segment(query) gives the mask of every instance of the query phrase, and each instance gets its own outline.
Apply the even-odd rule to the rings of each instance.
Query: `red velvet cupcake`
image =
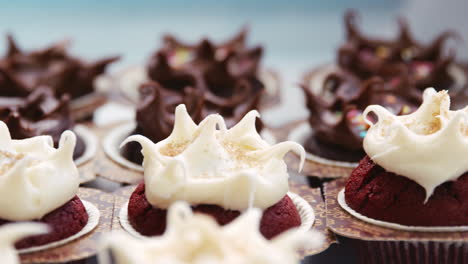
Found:
[[[213,216],[219,224],[224,225],[232,221],[248,208],[255,207],[264,210],[260,227],[261,233],[267,238],[271,238],[288,229],[301,226],[301,219],[295,204],[288,195],[288,178],[287,167],[282,157],[292,149],[304,154],[303,148],[295,142],[285,142],[272,146],[262,140],[255,128],[255,122],[258,115],[255,111],[250,112],[236,125],[229,130],[220,115],[210,115],[197,126],[188,114],[184,105],[179,105],[176,109],[174,130],[168,138],[155,144],[150,140],[140,135],[128,137],[123,144],[133,141],[140,143],[142,147],[145,183],[140,184],[131,196],[128,205],[128,219],[133,228],[144,236],[162,235],[166,227],[166,210],[174,201],[182,200],[190,203],[194,211]]]
[[[79,185],[79,176],[77,168],[73,161],[73,153],[77,137],[70,131],[66,131],[62,134],[58,149],[54,149],[52,137],[48,136],[39,136],[21,140],[12,140],[7,126],[0,121],[0,170],[2,174],[2,181],[0,185],[0,193],[3,198],[0,197],[0,225],[22,221],[32,221],[47,224],[50,228],[50,232],[43,235],[24,238],[15,245],[19,248],[27,248],[46,244],[67,238],[81,231],[88,222],[88,213],[82,202],[76,195]]]
[[[377,226],[370,229],[363,239],[354,239],[361,251],[364,263],[380,263],[385,260],[394,263],[435,263],[439,261],[446,263],[463,263],[463,256],[467,256],[466,237],[468,229],[468,163],[466,157],[468,153],[468,108],[455,111],[450,110],[450,97],[446,91],[436,92],[432,87],[424,91],[422,105],[413,114],[397,116],[380,106],[374,105],[365,108],[364,117],[373,112],[378,121],[371,125],[364,140],[364,148],[367,155],[354,170],[346,183],[345,190],[338,195],[338,202],[344,209],[358,219]]]
[[[424,94],[424,101],[420,108],[414,113],[406,116],[395,116],[384,108],[379,106],[371,106],[366,109],[365,114],[372,112],[378,117],[378,122],[372,125],[364,140],[364,148],[368,156],[364,158],[353,172],[346,185],[345,192],[346,203],[353,209],[361,214],[374,219],[410,226],[468,226],[468,162],[463,158],[468,152],[467,126],[468,114],[468,108],[456,111],[450,111],[450,98],[445,91],[437,93],[434,89],[427,89]]]

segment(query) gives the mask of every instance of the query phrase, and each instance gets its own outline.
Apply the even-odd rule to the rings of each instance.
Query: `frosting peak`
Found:
[[[142,152],[144,157],[143,166],[145,170],[146,194],[148,201],[153,205],[160,208],[166,208],[176,200],[183,200],[195,204],[215,204],[231,210],[244,210],[252,206],[264,209],[274,204],[281,199],[288,192],[288,178],[287,167],[283,159],[284,155],[291,150],[295,150],[301,153],[302,163],[304,158],[304,149],[299,144],[292,142],[285,142],[271,146],[260,137],[256,130],[255,124],[256,118],[260,116],[257,111],[251,111],[237,124],[228,130],[222,117],[217,114],[210,115],[197,126],[188,114],[184,105],[179,105],[176,109],[174,130],[168,138],[155,144],[149,139],[140,135],[131,136],[124,141],[122,145],[135,140],[142,145]]]
[[[183,202],[177,202],[169,208],[167,219],[168,226],[163,236],[141,240],[122,232],[110,234],[105,241],[105,245],[112,250],[114,258],[117,264],[145,264],[154,263],[201,264],[212,263],[235,264],[239,263],[252,264],[289,264],[298,263],[296,250],[302,247],[315,247],[321,244],[323,238],[320,234],[311,231],[301,232],[294,230],[287,231],[269,241],[263,237],[259,231],[259,226],[262,214],[259,209],[250,209],[227,225],[220,227],[213,218],[202,214],[193,214],[189,205]]]
[[[79,185],[78,171],[73,161],[73,153],[77,137],[70,131],[65,131],[61,136],[58,149],[54,149],[52,137],[48,136],[39,136],[21,140],[12,140],[6,123],[0,122],[0,171],[1,175],[0,184],[0,218],[12,221],[20,221],[40,219],[45,215],[59,207],[75,196]]]
[[[406,177],[416,182],[426,189],[426,200],[431,196],[435,188],[444,182],[455,180],[468,170],[468,163],[465,159],[459,158],[468,156],[468,107],[455,111],[450,111],[450,97],[446,91],[436,92],[433,88],[429,88],[424,91],[422,104],[417,111],[409,115],[397,116],[380,106],[374,105],[367,107],[364,113],[365,118],[371,112],[378,116],[378,121],[374,124],[368,120],[370,127],[364,140],[364,149],[372,160],[387,170]]]
[[[48,228],[46,224],[33,223],[17,223],[13,224],[7,224],[0,227],[0,252],[1,260],[3,264],[19,264],[20,262],[15,249],[14,244],[16,241],[27,236],[36,235],[42,234],[48,232]]]

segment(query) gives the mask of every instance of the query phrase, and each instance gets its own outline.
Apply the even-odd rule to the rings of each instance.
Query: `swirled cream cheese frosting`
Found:
[[[41,218],[48,213],[58,208],[74,197],[78,191],[79,183],[78,171],[73,161],[73,154],[76,138],[73,132],[65,131],[61,136],[58,149],[54,148],[52,137],[48,136],[39,136],[21,140],[12,140],[8,128],[4,123],[0,121],[0,218],[5,220],[14,221],[36,220]]]
[[[6,224],[0,227],[0,259],[2,264],[19,264],[20,262],[17,252],[14,246],[15,242],[20,239],[28,236],[37,235],[45,233],[48,231],[48,226],[44,224],[23,222],[23,223]]]
[[[222,117],[217,114],[209,115],[199,125],[195,124],[188,114],[184,105],[180,105],[176,108],[174,129],[169,137],[155,144],[147,138],[140,135],[129,136],[122,144],[132,141],[139,142],[142,146],[146,198],[154,206],[160,208],[166,208],[175,201],[183,200],[193,204],[211,204],[218,205],[226,209],[237,210],[244,210],[252,206],[261,209],[268,208],[283,198],[288,190],[288,174],[286,164],[283,160],[284,155],[292,149],[301,154],[301,168],[304,161],[304,150],[302,146],[294,142],[284,142],[271,146],[259,136],[256,130],[255,123],[259,115],[257,111],[251,111],[235,126],[228,130]]]
[[[372,112],[379,118],[375,125],[366,118],[371,127],[364,139],[364,148],[366,152],[373,161],[388,171],[407,177],[422,186],[426,192],[426,201],[432,194],[435,188],[445,182],[455,180],[468,170],[468,144],[468,107],[457,111],[450,111],[450,98],[447,91],[436,92],[433,88],[429,88],[424,91],[422,104],[417,111],[408,115],[396,116],[381,106],[373,105],[366,108],[364,114],[365,118]]]
[[[289,230],[270,240],[265,239],[259,231],[259,227],[262,214],[260,210],[255,208],[248,210],[229,224],[220,227],[214,219],[206,215],[192,213],[189,204],[180,201],[173,204],[169,209],[167,219],[168,226],[163,236],[144,239],[138,239],[124,232],[114,233],[108,236],[104,241],[104,245],[111,250],[116,264],[148,264],[152,263],[193,264],[288,264],[299,263],[296,250],[303,247],[314,248],[322,244],[323,238],[321,234],[312,231],[302,232],[295,230]],[[104,264],[111,264],[105,260],[105,254],[101,254]]]

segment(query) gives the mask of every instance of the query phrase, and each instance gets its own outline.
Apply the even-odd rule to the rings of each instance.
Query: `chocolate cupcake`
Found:
[[[55,97],[51,89],[43,86],[37,88],[24,98],[18,97],[0,97],[0,120],[4,122],[8,126],[11,135],[13,139],[24,139],[36,136],[49,135],[52,137],[55,147],[57,147],[62,133],[67,130],[73,129],[74,123],[70,115],[69,102],[69,95],[63,95],[59,98]],[[81,157],[85,151],[86,146],[82,138],[78,135],[76,146],[74,149],[73,158],[77,159]]]
[[[363,117],[363,111],[369,104],[380,104],[397,114],[407,114],[412,112],[420,102],[420,91],[413,86],[406,75],[402,75],[399,82],[384,82],[381,78],[375,77],[362,82],[348,72],[341,70],[327,76],[325,89],[318,91],[307,85],[302,86],[306,99],[306,105],[310,112],[308,123],[303,123],[292,130],[289,136],[290,140],[301,142],[307,151],[306,157],[308,161],[306,167],[311,163],[315,166],[326,168],[353,168],[365,155],[362,145],[363,139],[367,132],[368,126]],[[307,171],[309,183],[314,187],[321,187],[322,183],[333,178],[346,176],[348,172],[344,169],[335,171],[336,175],[329,171],[322,175],[316,175]]]
[[[255,208],[248,210],[230,223],[222,226],[212,218],[202,214],[193,213],[189,205],[179,201],[169,207],[167,215],[167,229],[162,236],[153,238],[139,239],[122,232],[116,232],[107,236],[103,242],[104,246],[110,250],[113,261],[117,264],[132,263],[146,264],[153,263],[207,263],[207,262],[231,264],[244,263],[248,264],[259,263],[282,264],[299,263],[297,251],[300,248],[316,248],[322,244],[323,238],[320,234],[311,231],[303,232],[287,232],[269,241],[260,234],[259,229],[261,225],[262,212]],[[111,264],[108,253],[104,251],[100,256],[100,261],[105,264]]]
[[[91,116],[94,110],[106,100],[96,92],[95,82],[100,75],[104,74],[107,66],[111,63],[117,61],[119,57],[110,57],[89,63],[68,54],[67,49],[69,42],[65,41],[50,46],[41,50],[24,51],[19,48],[10,34],[7,39],[8,43],[7,51],[4,57],[0,59],[0,96],[5,97],[24,97],[28,95],[38,88],[44,86],[50,87],[58,98],[66,94],[70,95],[73,112],[73,117],[80,120]]]
[[[263,50],[262,46],[250,47],[246,44],[247,30],[243,30],[230,40],[220,44],[216,44],[206,39],[201,40],[198,44],[184,44],[171,35],[166,35],[163,39],[162,47],[150,57],[148,65],[141,67],[134,67],[117,76],[116,82],[125,96],[135,103],[139,101],[138,88],[144,83],[150,81],[156,81],[166,88],[175,91],[183,92],[184,88],[188,86],[194,87],[200,85],[208,92],[214,94],[207,99],[217,105],[224,104],[223,99],[235,98],[249,91],[237,88],[239,80],[260,86],[263,91],[260,100],[260,108],[270,107],[279,103],[279,81],[276,74],[261,67],[261,61]],[[201,78],[203,82],[198,82],[197,78]],[[199,76],[189,76],[195,74]]]
[[[398,76],[401,68],[406,68],[416,87],[422,91],[428,87],[434,87],[438,90],[446,89],[450,91],[457,92],[466,86],[466,81],[461,82],[460,78],[466,79],[465,76],[460,77],[460,67],[454,65],[455,56],[452,50],[449,55],[444,55],[444,44],[450,38],[460,38],[457,34],[451,31],[447,31],[442,33],[434,39],[431,43],[425,44],[416,41],[410,33],[408,25],[404,19],[399,19],[399,35],[393,40],[388,40],[366,37],[361,33],[356,24],[357,14],[353,11],[348,11],[345,15],[346,41],[338,50],[337,64],[342,68],[352,73],[361,79],[366,79],[374,76],[378,76],[389,82]]]
[[[162,234],[166,226],[165,220],[167,209],[174,201],[181,200],[190,203],[195,211],[213,216],[219,224],[227,224],[239,216],[240,212],[252,207],[264,209],[260,230],[266,238],[271,238],[291,228],[309,224],[303,223],[297,208],[300,197],[288,192],[288,175],[286,165],[283,160],[283,156],[292,149],[304,153],[303,147],[293,142],[285,142],[272,146],[263,140],[257,132],[255,124],[258,114],[254,111],[249,112],[239,123],[229,129],[220,115],[209,115],[197,126],[189,115],[184,105],[179,105],[176,109],[174,129],[168,138],[155,144],[147,138],[140,135],[129,136],[122,144],[135,141],[142,145],[144,175],[145,181],[136,188],[124,209],[124,215],[134,230],[140,234],[149,236]]]
[[[36,50],[28,52],[22,51],[17,45],[11,35],[9,35],[7,53],[0,61],[1,68],[0,88],[11,90],[10,94],[2,94],[2,96],[24,96],[31,92],[36,88],[42,86],[50,86],[58,97],[68,93],[72,99],[74,99],[94,92],[94,82],[96,77],[104,73],[108,65],[118,59],[118,57],[111,57],[90,63],[85,62],[80,59],[73,57],[67,53],[68,42],[61,42],[50,46],[41,50]],[[12,84],[15,86],[7,87]]]
[[[94,221],[88,221],[90,214],[99,215],[99,211],[91,204],[81,200],[76,195],[79,185],[79,177],[77,168],[72,159],[73,151],[76,141],[76,136],[70,131],[65,131],[62,135],[57,149],[53,147],[53,139],[49,136],[40,136],[19,140],[12,140],[7,127],[4,122],[0,122],[0,131],[2,140],[1,147],[1,169],[4,174],[2,184],[0,184],[0,192],[4,197],[0,203],[0,225],[21,221],[33,221],[47,224],[51,230],[48,234],[24,238],[16,243],[16,247],[22,249],[27,248],[28,252],[32,250],[40,250],[52,246],[57,246],[92,230],[97,224],[96,217],[93,217]]]

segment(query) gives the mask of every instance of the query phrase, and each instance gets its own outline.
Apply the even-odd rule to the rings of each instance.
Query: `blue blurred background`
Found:
[[[241,0],[183,0],[161,1],[138,0],[130,1],[118,0],[104,1],[22,0],[12,1],[0,0],[0,33],[12,32],[22,47],[34,49],[65,38],[73,39],[72,52],[89,59],[116,54],[123,54],[123,59],[112,67],[113,71],[133,65],[145,63],[148,56],[159,46],[161,33],[171,32],[185,40],[194,41],[205,35],[215,40],[227,39],[245,25],[250,25],[251,31],[249,41],[253,44],[263,44],[266,50],[264,64],[280,71],[286,87],[283,91],[285,97],[283,106],[270,114],[268,118],[283,122],[306,116],[306,111],[298,105],[302,105],[302,97],[296,84],[303,72],[313,66],[335,60],[335,50],[343,38],[342,14],[348,8],[355,8],[361,12],[361,24],[365,31],[374,35],[391,36],[397,29],[395,18],[401,13],[409,18],[413,30],[420,39],[431,39],[438,32],[449,27],[465,31],[467,0],[345,0],[329,0],[325,1],[313,0],[261,0],[257,1]],[[468,54],[466,48],[458,54],[466,58]],[[0,52],[3,52],[5,45],[0,45]]]

